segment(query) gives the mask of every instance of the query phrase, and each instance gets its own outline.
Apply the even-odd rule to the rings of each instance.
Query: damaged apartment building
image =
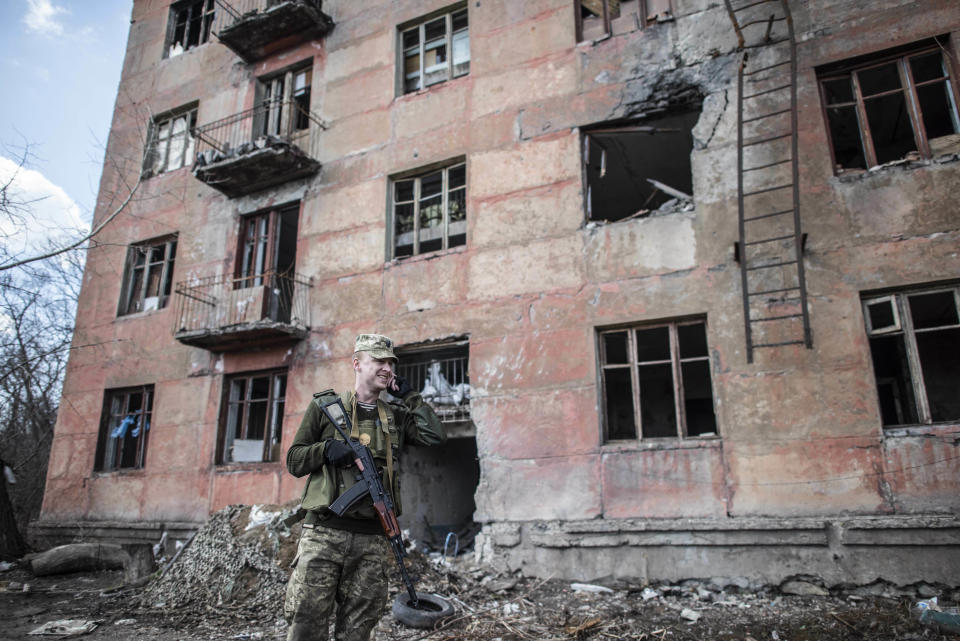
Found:
[[[41,516],[30,528],[35,541],[99,539],[130,543],[186,538],[212,512],[230,504],[284,503],[299,498],[303,482],[284,471],[284,454],[315,391],[353,387],[349,358],[358,332],[384,332],[400,346],[401,368],[442,415],[451,437],[443,447],[403,452],[405,525],[418,540],[440,541],[477,523],[476,553],[529,574],[592,580],[743,576],[771,582],[804,573],[829,583],[957,583],[960,547],[960,118],[960,18],[954,0],[468,0],[179,0],[135,0],[94,223],[108,221],[89,252]]]

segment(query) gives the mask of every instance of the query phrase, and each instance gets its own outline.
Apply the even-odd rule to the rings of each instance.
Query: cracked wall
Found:
[[[710,565],[777,574],[811,563],[854,581],[870,575],[869,556],[848,555],[843,567],[792,534],[807,519],[888,519],[862,528],[859,550],[884,555],[908,515],[953,514],[960,506],[956,423],[883,433],[860,305],[862,292],[953,280],[960,271],[955,189],[960,163],[949,161],[890,167],[852,179],[834,177],[816,82],[816,66],[960,28],[950,2],[874,2],[793,3],[797,30],[801,209],[814,347],[777,350],[746,363],[739,268],[732,252],[737,233],[736,148],[736,40],[723,4],[712,0],[675,0],[674,21],[578,44],[569,0],[470,2],[471,73],[421,92],[395,95],[395,27],[446,3],[330,0],[323,5],[337,25],[324,40],[276,55],[247,70],[216,42],[164,61],[159,55],[167,7],[137,1],[120,94],[159,111],[196,99],[204,123],[251,105],[251,78],[312,57],[315,110],[329,126],[313,140],[322,173],[263,194],[230,200],[181,171],[150,179],[129,218],[108,230],[104,245],[91,251],[78,316],[78,342],[111,344],[71,358],[53,452],[42,520],[194,521],[229,503],[281,502],[298,496],[303,484],[275,464],[222,467],[212,465],[224,374],[289,366],[283,446],[288,445],[312,392],[352,385],[348,361],[357,332],[380,330],[401,345],[450,336],[469,336],[473,416],[481,471],[474,517],[487,525],[487,548],[529,572],[588,578],[616,570],[618,547],[629,546],[622,573],[650,577],[709,572]],[[302,200],[296,271],[313,279],[311,333],[295,347],[214,355],[171,339],[169,308],[134,318],[114,318],[126,243],[176,230],[181,234],[176,280],[233,269],[238,217],[267,205]],[[596,327],[705,317],[714,403],[720,438],[602,444]],[[694,209],[594,226],[585,225],[581,128],[610,121],[637,120],[692,106],[700,109],[690,154]],[[448,251],[386,262],[388,177],[462,156],[467,162],[467,244]],[[103,389],[155,382],[157,423],[144,471],[113,475],[91,474]],[[107,155],[136,147],[138,115],[119,99]],[[658,523],[661,530],[655,539],[608,537],[628,521]],[[582,529],[563,546],[548,546],[537,528],[558,522]],[[946,525],[928,543],[955,552],[954,526]],[[712,548],[698,547],[697,528],[719,530]],[[124,178],[107,168],[102,194]],[[912,566],[918,573],[937,566],[926,555]]]

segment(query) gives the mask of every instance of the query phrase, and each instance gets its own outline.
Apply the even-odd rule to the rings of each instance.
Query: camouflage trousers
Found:
[[[329,621],[335,605],[335,641],[368,641],[372,631],[384,612],[388,591],[388,569],[391,558],[388,543],[382,535],[359,534],[319,526],[311,529],[304,528],[299,544],[294,570],[288,583],[283,614],[289,625],[287,641],[327,641]]]

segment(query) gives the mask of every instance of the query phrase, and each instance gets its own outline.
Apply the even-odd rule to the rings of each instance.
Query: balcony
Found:
[[[470,402],[471,392],[468,370],[468,344],[464,340],[429,348],[401,350],[397,373],[405,378],[414,389],[420,392],[423,398],[432,408],[445,425],[449,436],[455,437],[476,435],[472,424]]]
[[[216,352],[252,349],[299,341],[308,335],[309,327],[309,297],[310,283],[291,276],[270,272],[258,276],[239,278],[216,276],[180,282],[175,289],[176,315],[174,338],[183,343]]]
[[[334,25],[332,19],[321,11],[321,0],[216,0],[219,6],[225,14],[221,28],[217,33],[219,40],[249,64],[271,54],[326,35]]]
[[[320,163],[308,155],[311,124],[323,127],[322,123],[295,99],[283,101],[267,101],[258,106],[193,129],[198,146],[193,171],[195,177],[232,198],[254,192],[295,179],[313,175],[320,169]]]

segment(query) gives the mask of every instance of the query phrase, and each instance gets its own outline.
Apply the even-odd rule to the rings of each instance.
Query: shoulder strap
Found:
[[[391,492],[393,487],[393,445],[390,436],[388,427],[389,423],[387,404],[378,398],[377,406],[381,431],[383,432],[387,442],[386,454],[388,478],[391,486]]]
[[[314,393],[313,396],[314,402],[318,405],[318,409],[322,404],[329,402],[334,399],[333,398],[337,396],[336,392],[332,389],[327,389],[320,392]]]

